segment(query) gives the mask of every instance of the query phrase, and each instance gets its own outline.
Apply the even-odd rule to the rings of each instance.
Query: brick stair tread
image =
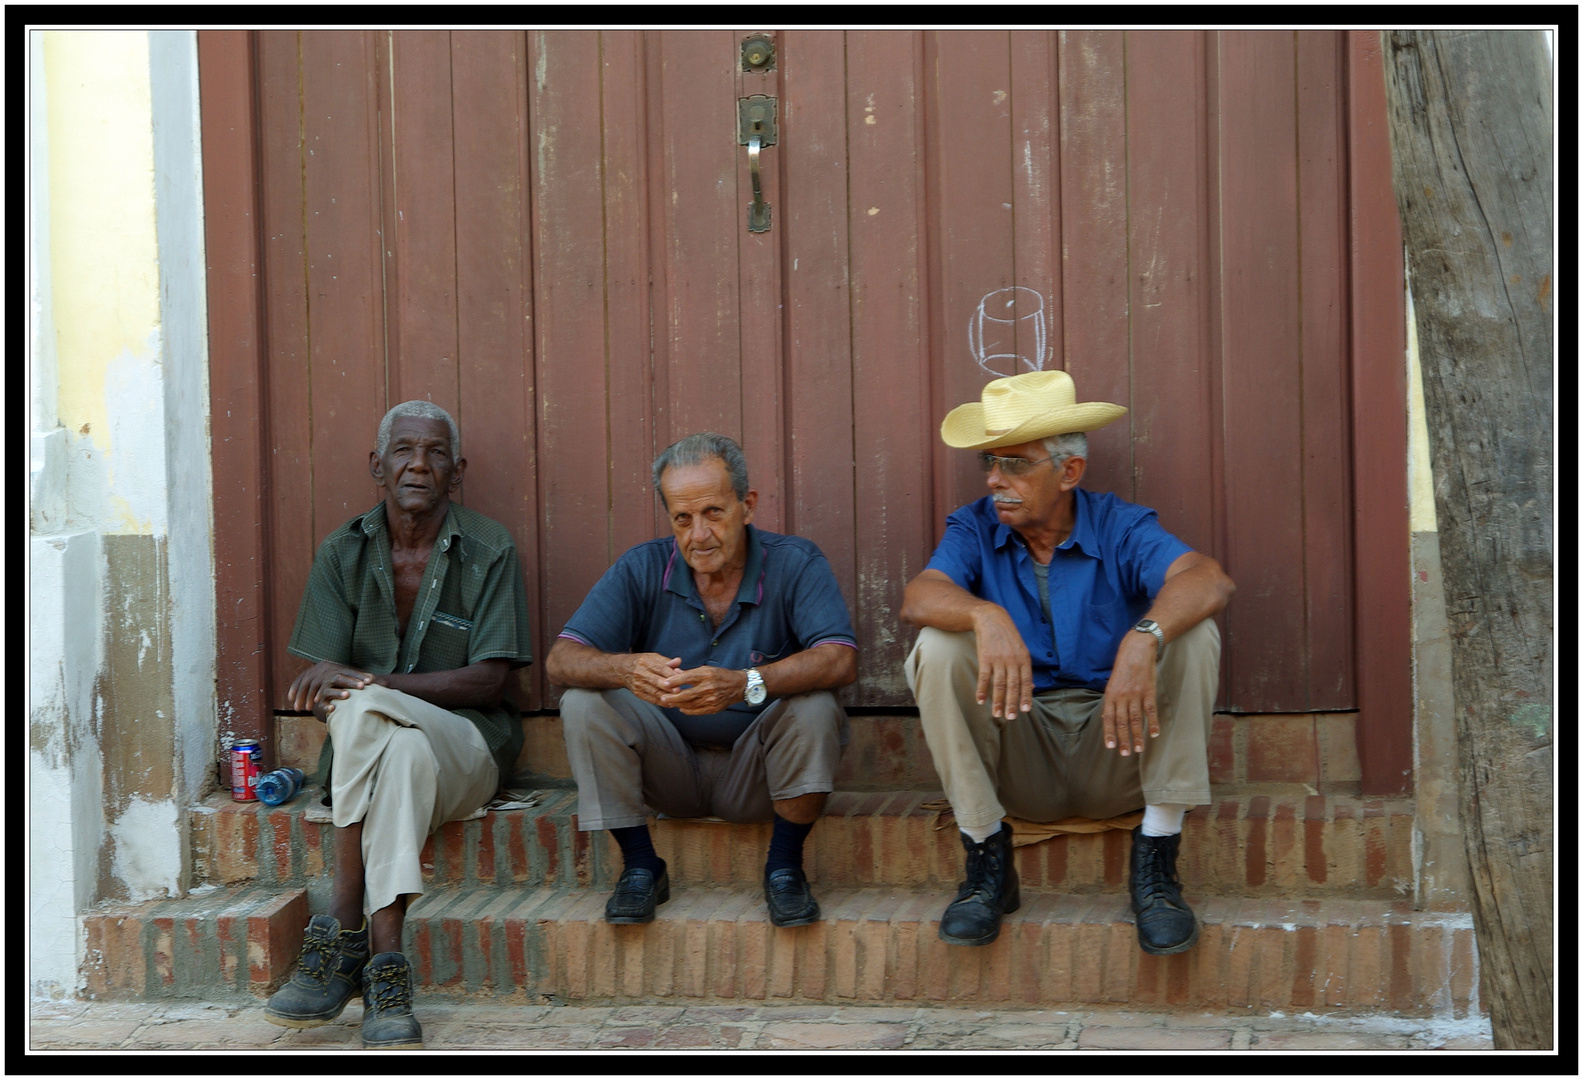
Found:
[[[1185,882],[1217,892],[1253,895],[1318,897],[1339,895],[1386,900],[1409,894],[1412,880],[1413,800],[1294,794],[1221,796],[1188,814],[1179,869]],[[504,883],[543,885],[607,885],[619,874],[620,856],[606,834],[586,834],[575,829],[576,792],[568,789],[546,789],[539,806],[446,825],[432,837],[424,852],[425,875],[435,886]],[[925,806],[943,797],[939,791],[836,792],[808,843],[806,862],[811,879],[825,885],[950,885],[962,874],[962,853],[956,831]],[[309,795],[277,808],[237,803],[217,793],[191,812],[201,871],[211,882],[228,883],[255,879],[267,884],[301,884],[326,872],[331,827],[304,822]],[[678,884],[753,884],[759,879],[770,826],[663,819],[655,822],[655,844]],[[1126,833],[1115,830],[1020,846],[1016,861],[1028,890],[1101,891],[1118,887],[1125,877],[1129,846]]]
[[[602,921],[606,888],[495,885],[435,889],[416,899],[408,913],[405,947],[422,992],[492,999],[664,1002],[682,999],[849,1003],[938,1002],[1048,1006],[1072,1002],[1194,1007],[1242,1007],[1379,1010],[1406,1015],[1468,1015],[1479,1008],[1472,921],[1467,912],[1417,912],[1403,902],[1346,899],[1286,900],[1219,896],[1188,890],[1203,929],[1196,947],[1175,957],[1150,957],[1139,951],[1125,891],[1101,895],[1027,894],[995,943],[982,949],[945,946],[935,934],[951,890],[933,887],[818,887],[823,920],[807,927],[781,931],[770,924],[760,890],[741,886],[676,887],[651,925],[616,927]],[[203,897],[106,906],[89,916],[90,997],[221,999],[239,994],[266,995],[289,974],[309,912],[302,890],[237,885]],[[218,946],[223,919],[230,919],[231,938]]]

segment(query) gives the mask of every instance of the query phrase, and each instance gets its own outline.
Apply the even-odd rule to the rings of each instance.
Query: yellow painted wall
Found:
[[[110,449],[106,394],[108,366],[121,355],[153,360],[159,312],[148,37],[143,31],[50,31],[44,41],[49,142],[50,247],[59,383],[58,408],[60,424],[73,434],[89,436],[100,450]]]

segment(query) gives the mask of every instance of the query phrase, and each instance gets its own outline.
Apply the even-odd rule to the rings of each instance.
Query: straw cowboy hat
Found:
[[[941,424],[941,437],[946,444],[955,448],[980,449],[1015,445],[1062,434],[1095,430],[1126,414],[1127,408],[1107,402],[1077,402],[1073,380],[1064,370],[1034,371],[990,381],[983,389],[980,401],[967,403],[952,410]]]

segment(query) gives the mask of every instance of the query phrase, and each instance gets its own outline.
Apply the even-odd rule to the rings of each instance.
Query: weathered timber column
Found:
[[[1450,633],[1464,829],[1472,873],[1477,940],[1497,1048],[1553,1047],[1552,602],[1552,217],[1551,72],[1545,43],[1540,32],[1387,32],[1385,50],[1395,184],[1409,263],[1424,384]]]

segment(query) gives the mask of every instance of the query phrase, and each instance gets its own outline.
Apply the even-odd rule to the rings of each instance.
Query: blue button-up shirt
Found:
[[[608,653],[652,652],[682,659],[682,669],[711,666],[741,670],[773,662],[829,642],[857,649],[850,617],[831,568],[817,545],[805,539],[747,527],[748,555],[736,601],[718,628],[712,625],[691,573],[673,538],[658,539],[634,546],[604,573],[559,635]],[[674,708],[663,710],[688,742],[702,746],[730,746],[772,699],[757,707],[740,702],[717,714],[691,717]]]
[[[1192,549],[1160,526],[1155,511],[1106,494],[1076,488],[1074,505],[1075,521],[1071,536],[1053,552],[1048,577],[1052,622],[1044,617],[1031,557],[1021,536],[999,520],[989,495],[949,515],[946,532],[927,567],[946,574],[958,586],[1007,610],[1030,652],[1036,692],[1069,686],[1104,691],[1123,636],[1147,611],[1173,561]]]

